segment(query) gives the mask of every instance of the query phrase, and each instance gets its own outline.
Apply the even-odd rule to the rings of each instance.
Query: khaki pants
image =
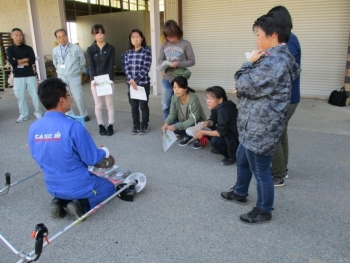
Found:
[[[66,76],[58,75],[58,79],[59,78],[66,83],[72,94],[74,100],[79,111],[80,116],[84,117],[88,116],[88,113],[86,104],[83,95],[82,87],[80,79],[80,75],[70,76]],[[69,115],[75,115],[75,114],[72,108],[70,111],[65,114]]]
[[[290,104],[288,111],[287,118],[287,124],[284,131],[283,131],[281,139],[279,143],[276,151],[272,159],[272,166],[271,171],[275,179],[283,179],[286,173],[288,165],[289,150],[288,139],[288,132],[287,134],[288,124],[290,119],[295,112],[295,111],[297,107],[298,103],[294,104]]]
[[[15,77],[14,80],[14,87],[13,89],[15,97],[18,99],[18,104],[20,116],[18,117],[23,118],[27,118],[29,113],[28,106],[26,100],[26,92],[27,90],[32,99],[33,104],[34,108],[34,115],[38,118],[42,116],[42,113],[40,107],[40,103],[37,92],[38,88],[35,76],[31,76],[29,77]]]

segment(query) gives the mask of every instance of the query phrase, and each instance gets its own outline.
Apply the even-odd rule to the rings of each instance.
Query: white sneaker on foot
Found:
[[[28,120],[28,117],[24,117],[24,118],[19,117],[16,121],[16,123],[22,123],[24,121]]]

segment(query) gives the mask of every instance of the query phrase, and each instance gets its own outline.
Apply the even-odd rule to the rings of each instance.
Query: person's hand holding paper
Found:
[[[136,86],[136,90],[131,84],[130,86],[130,97],[131,99],[135,99],[147,101],[147,97],[146,95],[145,88],[141,86]]]

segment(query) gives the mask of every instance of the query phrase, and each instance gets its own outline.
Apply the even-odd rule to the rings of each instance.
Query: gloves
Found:
[[[206,136],[203,136],[200,140],[200,144],[201,146],[205,146],[207,144],[208,140]]]
[[[96,168],[102,168],[104,169],[113,167],[114,163],[115,165],[115,160],[112,155],[109,154],[109,156],[103,159],[98,163],[93,166]]]
[[[100,148],[106,152],[106,158],[108,158],[110,153],[108,148],[106,147],[102,147]]]

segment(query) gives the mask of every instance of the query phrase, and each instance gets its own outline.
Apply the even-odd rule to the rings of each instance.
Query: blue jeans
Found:
[[[171,99],[174,93],[173,94],[173,89],[171,85],[171,81],[164,79],[162,79],[162,106],[163,116],[164,120],[168,117],[170,109]]]
[[[246,196],[248,192],[249,185],[253,174],[255,175],[257,182],[257,187],[258,199],[256,203],[256,206],[261,209],[270,212],[273,210],[274,194],[274,186],[273,182],[270,168],[272,156],[265,156],[259,155],[251,151],[246,148],[241,144],[239,144],[236,156],[237,160],[237,181],[234,187],[234,191],[236,194]]]

